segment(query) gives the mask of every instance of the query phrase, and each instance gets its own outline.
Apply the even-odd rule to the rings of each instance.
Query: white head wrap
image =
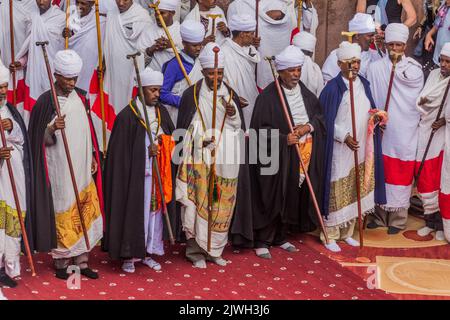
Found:
[[[160,0],[159,9],[162,10],[172,11],[176,11],[177,7],[179,6],[180,0]]]
[[[286,48],[279,54],[275,57],[275,65],[277,70],[279,71],[301,66],[303,66],[305,58],[305,57],[301,49],[293,45],[291,45]]]
[[[353,18],[349,21],[348,27],[350,32],[356,32],[360,34],[369,33],[374,33],[376,27],[372,16],[368,14],[362,13],[356,13]]]
[[[215,56],[215,54],[213,50],[216,46],[220,48],[218,44],[211,42],[210,42],[203,48],[199,56],[199,59],[202,69],[205,69],[214,68]],[[224,68],[224,55],[222,51],[219,51],[218,56],[218,68]]]
[[[81,57],[73,50],[70,49],[66,50],[62,50],[57,52],[55,56],[54,63],[54,67],[55,73],[67,78],[72,78],[78,76],[82,68],[83,63]]]
[[[164,78],[162,73],[154,70],[149,67],[146,67],[140,74],[142,85],[143,87],[150,86],[162,86]]]
[[[337,57],[339,61],[354,59],[361,59],[361,47],[356,43],[351,43],[347,41],[343,41],[340,45],[337,51]]]
[[[185,20],[181,25],[180,31],[181,35],[183,41],[190,43],[198,43],[203,42],[205,35],[206,32],[203,24],[197,21],[191,20]]]
[[[450,57],[450,42],[446,42],[448,43],[445,43],[441,50],[440,55],[444,55],[445,56]]]
[[[10,73],[9,69],[4,66],[0,60],[0,85],[2,85],[9,82],[10,74]]]
[[[248,32],[255,31],[256,29],[256,19],[248,14],[235,14],[228,19],[228,25],[231,31],[237,31]]]
[[[308,50],[306,51],[314,52],[315,50],[317,40],[315,36],[308,32],[303,31],[295,35],[293,39],[293,45],[303,50]]]
[[[409,37],[409,30],[407,26],[401,23],[392,23],[388,25],[387,26],[385,30],[385,41],[386,43],[395,42],[401,42],[406,44]]]

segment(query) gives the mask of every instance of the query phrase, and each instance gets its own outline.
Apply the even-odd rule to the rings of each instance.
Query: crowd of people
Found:
[[[69,266],[78,266],[82,275],[95,280],[100,275],[89,267],[89,252],[98,245],[114,260],[121,260],[123,272],[135,273],[135,263],[142,263],[154,270],[162,269],[157,257],[164,255],[166,243],[186,242],[185,257],[197,268],[206,268],[208,261],[225,267],[228,261],[222,255],[226,244],[254,250],[257,257],[272,259],[270,249],[276,246],[291,253],[298,250],[288,239],[291,234],[320,230],[320,241],[331,252],[342,251],[341,242],[358,248],[365,229],[385,227],[390,236],[406,230],[411,196],[416,192],[422,201],[426,226],[416,231],[420,237],[433,233],[436,239],[450,242],[450,107],[447,102],[450,74],[449,1],[423,1],[428,14],[413,37],[422,38],[423,46],[414,53],[434,50],[431,69],[424,76],[423,61],[405,55],[411,28],[418,18],[410,0],[358,1],[357,12],[348,23],[344,41],[329,54],[321,69],[315,61],[316,33],[320,20],[312,1],[272,0],[233,0],[225,13],[213,0],[99,0],[0,0],[0,117],[3,140],[0,146],[0,284],[16,287],[22,250],[32,265],[33,253],[46,252],[52,255],[57,279],[69,279]],[[360,239],[354,239],[355,228],[359,227]]]

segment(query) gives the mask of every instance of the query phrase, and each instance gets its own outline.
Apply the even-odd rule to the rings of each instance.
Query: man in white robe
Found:
[[[353,42],[358,43],[362,49],[360,75],[366,78],[368,68],[371,62],[379,58],[379,56],[372,53],[373,50],[370,50],[370,44],[372,43],[376,28],[371,15],[360,13],[356,13],[354,17],[349,21],[348,28],[349,32],[357,32],[353,37]],[[340,70],[337,63],[337,49],[335,49],[329,55],[323,65],[322,70],[324,81],[328,82],[339,74]]]
[[[417,149],[420,115],[416,107],[416,100],[419,96],[423,86],[424,78],[421,65],[413,59],[408,57],[404,54],[409,34],[408,26],[398,23],[388,24],[385,33],[385,38],[388,54],[382,59],[371,63],[367,73],[367,78],[371,84],[371,89],[376,105],[380,108],[386,109],[386,105],[389,82],[395,54],[400,55],[400,60],[396,66],[388,110],[389,121],[383,135],[382,147],[384,162],[387,204],[377,208],[373,221],[368,224],[368,228],[376,228],[380,226],[388,227],[388,234],[396,234],[406,228],[407,219],[414,176],[414,172]]]
[[[134,83],[135,70],[132,59],[127,59],[127,55],[134,54],[137,52],[143,53],[147,47],[144,45],[144,33],[151,29],[152,25],[148,11],[143,8],[131,0],[121,1],[117,0],[117,7],[109,11],[106,24],[104,47],[105,72],[104,76],[105,110],[105,114],[108,140],[116,116],[127,104],[131,99],[135,82]],[[103,147],[102,134],[102,116],[100,100],[98,93],[91,90],[90,94],[97,94],[91,98],[93,121],[99,140],[99,145]],[[137,57],[139,71],[144,69],[144,54]]]
[[[419,125],[419,130],[418,147],[416,159],[416,175],[417,175],[431,135],[434,130],[434,135],[417,182],[417,190],[422,201],[423,205],[426,225],[417,231],[418,235],[423,237],[435,231],[435,238],[440,241],[444,240],[443,224],[440,211],[439,198],[439,193],[441,186],[441,176],[444,153],[446,147],[445,134],[445,105],[440,119],[436,121],[437,116],[450,78],[450,43],[446,43],[442,49],[440,55],[440,68],[432,71],[431,72],[420,95],[417,100],[417,107],[421,117]]]
[[[175,55],[165,32],[160,23],[159,18],[156,18],[156,22],[151,29],[144,33],[144,42],[147,47],[145,52],[150,62],[149,64],[150,68],[156,71],[161,71],[163,64],[172,59]],[[163,19],[178,51],[183,48],[180,32],[180,23],[174,19],[175,11],[179,4],[180,0],[161,0],[159,6],[160,11]]]
[[[244,108],[243,111],[245,120],[246,128],[249,127],[254,106],[258,93],[255,76],[257,64],[261,62],[261,58],[259,53],[253,45],[255,35],[256,21],[254,17],[246,14],[237,14],[229,18],[229,26],[232,32],[233,39],[227,38],[222,45],[221,48],[225,57],[224,78],[225,82],[235,89],[241,99],[241,104]]]
[[[12,288],[18,285],[14,279],[19,276],[21,272],[20,261],[22,232],[20,226],[17,210],[7,166],[6,161],[9,158],[11,165],[15,180],[16,188],[22,215],[24,222],[28,211],[27,202],[27,193],[28,191],[26,174],[29,174],[25,166],[29,166],[29,155],[27,151],[26,137],[27,133],[23,121],[15,108],[6,101],[10,71],[0,62],[0,113],[7,145],[5,148],[0,141],[0,286],[4,285]]]
[[[302,50],[305,55],[305,59],[304,63],[302,67],[301,80],[311,92],[313,92],[318,98],[324,86],[324,82],[321,69],[313,60],[316,44],[317,38],[310,33],[302,31],[294,36],[292,44],[296,46]]]

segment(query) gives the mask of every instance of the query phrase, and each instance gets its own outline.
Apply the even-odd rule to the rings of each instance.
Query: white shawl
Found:
[[[218,6],[215,7],[207,12],[200,12],[199,5],[197,4],[186,17],[185,20],[192,20],[196,21],[201,22],[201,21],[200,17],[207,18],[209,19],[208,29],[205,36],[206,37],[212,34],[212,19],[207,17],[208,14],[220,14],[222,17],[216,19],[216,29],[217,27],[218,23],[223,22],[228,26],[225,14],[222,9]],[[221,45],[225,39],[224,35],[219,31],[217,30],[215,31],[216,39],[216,43],[220,45]]]
[[[324,87],[324,82],[321,70],[319,66],[311,59],[311,57],[305,55],[305,60],[301,70],[301,81],[305,84],[308,89],[318,97]]]

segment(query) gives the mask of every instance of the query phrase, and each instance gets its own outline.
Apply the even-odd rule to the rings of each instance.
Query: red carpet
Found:
[[[335,262],[311,247],[295,240],[299,252],[290,254],[278,248],[272,250],[273,260],[266,260],[256,257],[253,251],[247,250],[238,253],[228,246],[223,257],[231,262],[225,268],[208,263],[207,270],[194,269],[184,257],[184,248],[181,244],[166,249],[166,255],[160,258],[163,270],[157,273],[141,263],[136,263],[136,274],[126,274],[121,271],[120,263],[110,261],[105,253],[96,248],[92,253],[90,266],[99,271],[101,278],[97,280],[82,278],[80,290],[69,290],[66,286],[66,281],[55,279],[50,256],[43,254],[34,257],[38,275],[33,278],[28,270],[23,269],[23,274],[18,286],[14,289],[3,289],[4,295],[10,300],[33,299],[161,299],[172,299],[186,300],[197,299],[217,299],[234,300],[257,299],[321,299],[328,300],[375,299],[392,299],[393,297],[378,290],[368,289],[366,282],[359,276]],[[22,265],[26,268],[26,262],[23,258]]]

